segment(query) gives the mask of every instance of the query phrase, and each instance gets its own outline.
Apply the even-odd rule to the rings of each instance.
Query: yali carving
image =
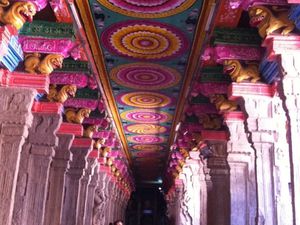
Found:
[[[62,87],[59,91],[56,89],[56,85],[50,85],[49,90],[49,94],[47,95],[47,99],[52,102],[58,102],[63,103],[70,97],[75,97],[76,91],[77,91],[77,87],[74,85],[66,85]]]
[[[65,112],[66,120],[71,123],[83,124],[82,123],[84,119],[84,118],[88,118],[92,110],[84,108],[79,110],[78,111],[72,108],[69,108],[65,110]]]

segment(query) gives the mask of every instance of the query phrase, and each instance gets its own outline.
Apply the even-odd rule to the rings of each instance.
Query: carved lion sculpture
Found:
[[[243,80],[247,80],[250,79],[252,83],[254,83],[261,79],[259,73],[258,66],[253,64],[243,67],[239,61],[237,60],[225,60],[224,63],[224,72],[230,75],[231,79],[236,82],[239,83],[243,81]]]
[[[106,157],[108,156],[108,153],[112,150],[108,147],[104,147],[102,148],[101,149],[100,156],[105,158]]]
[[[62,67],[64,57],[62,55],[58,54],[50,54],[45,57],[41,60],[41,55],[38,53],[31,53],[33,54],[28,54],[25,56],[24,67],[25,65],[25,70],[29,73],[36,74],[36,73],[48,75],[55,69],[57,69]]]
[[[71,123],[83,124],[82,123],[84,119],[84,118],[88,118],[91,112],[91,109],[84,108],[77,111],[75,109],[69,108],[65,110],[65,112],[66,120]]]
[[[70,97],[74,97],[76,93],[77,89],[78,88],[74,85],[66,85],[62,87],[58,92],[55,85],[50,85],[49,92],[48,96],[47,94],[47,99],[51,102],[58,102],[63,103]]]
[[[0,22],[5,24],[9,24],[13,26],[18,30],[21,29],[25,22],[32,22],[33,18],[33,17],[36,13],[36,6],[31,2],[16,2],[6,11],[5,12],[3,7],[5,7],[9,5],[9,1],[4,1],[2,0],[0,3]]]
[[[211,103],[215,104],[216,108],[221,112],[228,112],[237,110],[238,106],[236,102],[228,100],[222,95],[221,95],[215,94],[217,95],[212,95],[210,98]]]
[[[278,11],[275,16],[271,10],[266,7],[262,6],[254,6],[249,9],[250,23],[253,26],[258,27],[259,35],[263,38],[277,30],[281,29],[281,35],[285,35],[289,34],[293,30],[295,26],[292,21],[291,22],[288,18],[288,11]]]
[[[202,125],[204,129],[212,129],[216,130],[221,128],[222,124],[222,122],[221,118],[215,115],[202,114],[199,121]]]
[[[95,125],[90,125],[92,126],[88,126],[85,130],[84,128],[83,136],[88,138],[92,138],[93,137],[93,133],[99,128]]]
[[[99,139],[95,141],[94,146],[94,148],[98,150],[99,152],[100,150],[103,145],[105,141],[103,138],[99,138]]]

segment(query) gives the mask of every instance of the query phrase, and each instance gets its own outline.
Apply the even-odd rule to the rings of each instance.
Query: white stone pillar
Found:
[[[244,116],[242,112],[231,112],[224,115],[226,124],[227,124],[230,134],[230,139],[227,144],[228,157],[227,158],[230,170],[230,197],[231,203],[230,210],[231,208],[230,225],[255,225],[256,212],[257,208],[256,200],[257,196],[256,190],[255,167],[255,162],[254,151],[251,147],[248,141],[244,126]]]

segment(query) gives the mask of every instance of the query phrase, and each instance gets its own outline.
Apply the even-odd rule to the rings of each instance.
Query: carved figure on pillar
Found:
[[[253,64],[245,66],[242,66],[241,62],[238,60],[225,60],[223,64],[224,65],[224,69],[223,69],[225,73],[229,74],[232,80],[238,83],[242,82],[242,81],[250,79],[251,82],[254,83],[261,79],[259,73],[258,66],[257,64]]]
[[[36,7],[34,3],[27,1],[29,2],[16,2],[12,4],[6,12],[3,7],[7,7],[10,4],[8,0],[2,0],[0,3],[0,22],[5,24],[9,24],[13,25],[17,30],[21,29],[25,22],[32,22],[33,18],[33,17],[36,13],[37,8]]]
[[[253,26],[258,27],[259,35],[263,38],[277,30],[281,29],[281,33],[282,35],[286,35],[290,33],[295,27],[295,26],[291,20],[289,20],[288,15],[288,11],[283,9],[277,9],[273,8],[274,10],[274,13],[268,8],[264,6],[258,5],[259,6],[254,6],[249,9],[250,23]],[[275,11],[276,9],[277,11],[276,13]]]
[[[25,56],[24,67],[25,65],[25,71],[32,74],[43,74],[48,75],[53,72],[54,69],[57,69],[62,68],[63,61],[64,59],[63,55],[57,54],[50,54],[46,55],[42,60],[41,57],[42,57],[40,53],[30,53]]]
[[[223,112],[228,112],[237,110],[238,106],[236,102],[229,100],[226,99],[223,95],[219,94],[214,94],[216,95],[212,95],[210,98],[211,103],[215,104],[216,107],[218,111]]]
[[[70,97],[75,97],[76,91],[77,91],[77,87],[74,85],[64,85],[58,92],[56,85],[50,85],[49,90],[49,94],[47,95],[47,99],[51,102],[58,102],[63,103]]]
[[[91,109],[84,108],[77,111],[76,110],[76,109],[71,108],[67,108],[65,111],[66,120],[71,123],[83,124],[82,123],[85,118],[88,118],[91,112]]]

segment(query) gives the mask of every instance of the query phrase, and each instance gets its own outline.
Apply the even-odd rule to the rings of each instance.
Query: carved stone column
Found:
[[[93,146],[93,140],[86,138],[76,138],[73,142],[72,146],[70,150],[73,156],[69,164],[69,167],[66,173],[65,188],[65,197],[63,205],[62,220],[61,224],[68,225],[72,225],[76,224],[76,213],[78,202],[79,187],[80,183],[80,178],[83,176],[84,170],[87,166],[87,157]]]
[[[212,152],[212,156],[208,160],[208,166],[210,169],[210,173],[212,185],[211,189],[208,193],[208,224],[213,225],[230,225],[230,204],[229,173],[229,169],[227,161],[227,153],[226,146],[227,142],[222,140],[214,141],[216,140],[211,140],[208,142],[211,148]]]
[[[192,159],[187,159],[180,177],[184,183],[183,197],[184,196],[183,202],[184,206],[184,221],[180,220],[182,224],[191,225],[207,225],[207,188],[205,176],[204,171],[204,167],[203,163],[200,159],[199,152],[190,152],[190,158]]]
[[[230,210],[231,208],[230,223],[232,225],[255,225],[256,209],[256,196],[255,163],[254,152],[248,141],[244,126],[244,116],[242,112],[231,112],[224,115],[224,119],[229,129],[230,139],[227,144],[227,149],[228,155],[227,159],[230,170],[230,197],[231,203]]]
[[[29,134],[23,147],[21,155],[20,169],[18,176],[16,195],[16,199],[14,207],[13,222],[14,225],[39,225],[43,223],[44,217],[46,198],[47,192],[50,163],[54,154],[54,148],[57,144],[58,140],[55,134],[62,120],[61,114],[62,106],[61,104],[53,103],[40,103],[41,107],[40,108],[42,112],[33,112],[33,122],[32,126],[29,130]],[[42,113],[45,109],[46,113]]]
[[[295,225],[300,225],[300,164],[300,150],[299,152],[300,141],[300,92],[299,88],[300,82],[299,56],[300,51],[297,49],[298,51],[291,53],[285,51],[281,55],[281,60],[283,72],[283,75],[281,83],[283,90],[283,94],[282,98],[285,106],[288,119],[287,126],[289,136],[288,137],[289,144],[291,156],[291,161],[290,163],[292,171],[292,193],[294,209]],[[283,210],[282,215],[286,214],[286,210],[282,209]],[[285,154],[283,151],[282,153],[284,156]]]
[[[116,186],[115,177],[111,174],[110,184],[107,188],[108,195],[109,197],[109,202],[108,213],[107,215],[109,219],[109,222],[114,222],[114,216],[115,218],[114,211],[115,206],[116,202],[115,200],[116,190]]]
[[[107,210],[108,206],[108,199],[109,201],[108,194],[108,190],[107,192],[110,176],[107,174],[109,169],[105,166],[100,165],[99,173],[99,177],[98,184],[95,191],[94,205],[93,208],[93,225],[105,225],[109,223],[108,218]]]
[[[289,159],[289,150],[286,135],[287,134],[286,127],[287,119],[282,105],[282,101],[278,96],[274,96],[275,92],[274,86],[263,84],[249,84],[245,83],[241,84],[232,83],[231,88],[232,97],[237,97],[241,96],[244,100],[242,105],[248,116],[246,122],[246,130],[249,134],[249,140],[255,150],[256,154],[257,191],[258,199],[258,213],[257,218],[258,224],[267,224],[290,225],[294,223],[292,221],[293,215],[292,201],[289,186],[291,181]],[[243,92],[247,88],[247,93]]]
[[[78,197],[77,214],[76,225],[83,225],[84,223],[85,210],[86,204],[89,204],[87,197],[88,193],[88,186],[90,185],[94,170],[94,169],[98,163],[97,158],[99,154],[98,155],[98,150],[93,150],[89,155],[87,159],[87,167],[84,171],[84,174],[80,181],[79,192]]]
[[[1,88],[0,89],[0,185],[1,183],[0,192],[0,220],[2,225],[11,225],[13,210],[15,199],[15,195],[20,159],[20,153],[25,139],[28,135],[28,128],[32,122],[32,118],[31,109],[36,93],[35,89],[9,88]]]
[[[71,154],[70,149],[75,135],[69,134],[58,134],[57,136],[59,140],[58,145],[55,149],[55,154],[52,162],[50,168],[49,182],[48,195],[46,203],[46,209],[45,214],[44,225],[53,225],[60,224],[61,218],[63,198],[64,188],[65,173],[67,168],[68,162],[70,160]]]
[[[98,160],[96,164],[93,168],[91,181],[88,186],[87,195],[85,206],[84,224],[87,225],[92,225],[93,213],[94,202],[95,196],[95,191],[97,187],[99,178],[99,170],[100,164],[99,166]]]

